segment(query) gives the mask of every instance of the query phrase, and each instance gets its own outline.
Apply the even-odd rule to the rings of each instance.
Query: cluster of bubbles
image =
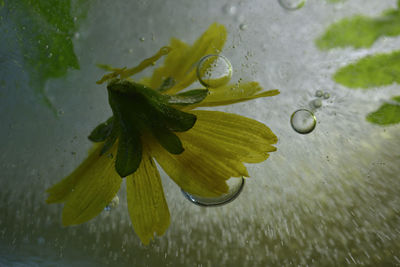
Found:
[[[322,107],[322,99],[326,99],[325,100],[330,98],[330,94],[321,90],[316,90],[315,95],[317,98],[311,101],[310,105],[312,108],[312,110],[306,109],[304,108],[296,110],[291,116],[290,122],[293,129],[298,133],[302,134],[306,134],[310,133],[315,129],[317,120],[315,114],[315,110]]]
[[[183,190],[181,190],[184,196],[191,202],[199,206],[208,207],[219,206],[224,205],[234,200],[239,196],[243,189],[245,183],[245,179],[243,177],[237,178],[239,177],[233,177],[228,180],[227,183],[229,187],[229,192],[218,197],[212,198],[197,196],[189,193]]]

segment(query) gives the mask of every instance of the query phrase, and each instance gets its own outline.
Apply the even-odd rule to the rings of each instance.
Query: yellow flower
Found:
[[[185,93],[179,93],[197,80],[195,67],[201,58],[209,54],[218,54],[224,45],[227,33],[224,26],[214,23],[191,47],[177,39],[172,39],[169,47],[164,47],[154,56],[141,62],[138,66],[130,69],[118,69],[107,67],[112,73],[105,75],[98,83],[111,80],[108,85],[109,100],[114,114],[107,122],[97,127],[91,134],[90,140],[98,142],[88,156],[74,172],[47,190],[49,194],[47,203],[65,203],[62,215],[62,221],[65,226],[83,223],[98,215],[116,195],[126,175],[128,209],[134,230],[145,245],[153,239],[155,233],[160,236],[167,230],[170,222],[170,216],[159,175],[154,158],[175,183],[188,193],[205,197],[216,197],[228,192],[226,181],[232,177],[249,177],[248,172],[243,163],[257,163],[266,160],[271,152],[277,149],[272,145],[277,142],[277,138],[269,128],[260,122],[238,115],[215,111],[192,110],[197,107],[209,107],[237,103],[261,97],[271,96],[279,94],[278,90],[259,92],[263,89],[255,82],[225,85],[215,88],[193,90]],[[154,71],[152,77],[143,79],[138,83],[133,82],[129,77],[150,65],[166,54],[165,64]]]

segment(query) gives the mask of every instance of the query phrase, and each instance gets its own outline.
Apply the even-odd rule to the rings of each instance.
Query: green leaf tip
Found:
[[[349,18],[345,18],[329,26],[323,35],[316,40],[317,47],[322,50],[326,50],[338,47],[352,47],[356,48],[369,47],[378,39],[382,36],[395,36],[400,35],[400,11],[396,9],[390,9],[385,11],[384,11],[380,17],[374,18],[358,15]]]
[[[367,115],[366,119],[370,122],[375,124],[382,125],[382,126],[400,123],[400,96],[397,96],[392,98],[393,102],[391,103],[385,103],[378,108],[379,109]]]
[[[391,84],[395,82],[400,83],[400,50],[387,54],[378,54],[365,57],[354,63],[341,68],[335,73],[333,77],[336,82],[351,88],[362,88],[366,89],[378,86],[382,86]]]

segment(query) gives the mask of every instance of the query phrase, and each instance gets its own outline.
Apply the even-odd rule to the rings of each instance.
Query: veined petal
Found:
[[[224,169],[218,169],[214,164],[210,158],[207,158],[207,154],[203,154],[200,152],[187,149],[181,154],[177,155],[170,154],[157,143],[153,142],[151,146],[151,153],[164,170],[181,188],[189,193],[205,197],[216,197],[228,192],[228,187],[225,181],[231,177],[230,173],[224,173]]]
[[[163,66],[155,70],[151,79],[151,88],[159,88],[165,78],[171,77],[175,80],[176,84],[165,92],[168,94],[173,94],[185,88],[191,84],[196,80],[196,67],[199,60],[204,56],[210,54],[218,54],[223,47],[226,40],[227,33],[225,28],[222,24],[213,23],[194,44],[190,47],[184,43],[176,39],[172,39],[170,44],[171,50],[167,57]]]
[[[255,120],[239,115],[215,111],[196,110],[190,112],[197,116],[197,121],[193,128],[186,133],[186,138],[190,138],[200,147],[212,149],[213,153],[217,154],[221,157],[237,159],[243,162],[252,163],[257,163],[266,160],[269,156],[268,152],[276,151],[276,148],[272,145],[276,143],[278,139],[272,131],[265,125]]]
[[[64,192],[69,192],[63,195],[62,201],[65,201],[62,217],[62,221],[64,226],[83,223],[97,216],[104,208],[111,201],[118,191],[122,180],[116,172],[114,166],[115,160],[110,157],[108,153],[104,154],[100,156],[101,146],[98,146],[89,156],[65,181],[70,181],[63,183],[69,185],[64,187]],[[116,155],[116,144],[110,150],[113,155]],[[54,187],[48,190],[52,194]]]
[[[233,84],[229,84],[221,87],[209,90],[209,95],[201,102],[195,105],[190,106],[187,108],[204,107],[208,107],[224,105],[228,105],[232,104],[246,101],[262,97],[266,97],[273,96],[279,94],[279,90],[270,90],[255,94],[263,89],[257,82],[249,82],[247,83]]]
[[[141,240],[144,245],[148,244],[153,238],[155,233],[159,236],[163,235],[167,229],[170,223],[170,216],[167,204],[164,195],[159,173],[153,160],[145,149],[143,153],[143,158],[139,168],[135,173],[126,178],[127,188],[127,200],[129,213],[134,230]]]

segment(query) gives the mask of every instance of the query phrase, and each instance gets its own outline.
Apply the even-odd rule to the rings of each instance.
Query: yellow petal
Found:
[[[225,28],[222,24],[213,23],[193,45],[194,46],[189,47],[184,43],[176,39],[172,39],[170,44],[171,50],[165,61],[164,65],[156,70],[153,74],[151,84],[151,88],[159,88],[165,78],[172,77],[176,83],[172,88],[166,91],[166,93],[171,94],[175,93],[187,87],[197,79],[196,74],[196,67],[199,60],[204,56],[210,54],[218,54],[225,44],[227,33]]]
[[[228,192],[228,187],[225,181],[230,178],[230,174],[223,173],[223,171],[216,168],[213,162],[203,154],[187,149],[182,153],[178,155],[173,155],[168,152],[155,142],[152,143],[151,152],[166,173],[184,190],[192,194],[205,197],[216,197]]]
[[[83,223],[97,216],[104,208],[111,201],[118,191],[122,180],[116,172],[114,165],[115,159],[110,158],[108,153],[101,156],[99,154],[102,147],[98,146],[80,166],[70,176],[65,179],[64,185],[69,185],[64,187],[64,191],[69,193],[61,195],[66,203],[63,210],[62,218],[63,226]],[[115,143],[111,151],[114,156],[116,152]],[[53,189],[48,190],[53,192]]]
[[[230,84],[217,88],[213,89],[209,89],[210,94],[203,101],[198,104],[194,106],[190,106],[190,108],[201,107],[208,107],[224,105],[228,105],[232,104],[246,101],[262,97],[266,97],[273,96],[279,94],[279,90],[272,90],[263,92],[255,94],[263,89],[257,82],[250,82],[246,83],[235,84]]]
[[[193,128],[187,132],[180,135],[180,137],[187,133],[200,147],[213,147],[214,151],[220,151],[221,156],[237,159],[243,162],[252,163],[257,163],[266,160],[269,156],[268,152],[276,151],[276,148],[272,145],[276,143],[278,139],[272,131],[265,125],[255,120],[238,115],[215,111],[196,110],[190,112],[197,116],[197,120]]]
[[[128,208],[133,227],[143,244],[147,245],[153,238],[155,233],[159,236],[163,235],[167,229],[170,223],[170,216],[167,204],[165,199],[159,174],[156,165],[146,150],[144,150],[142,161],[138,170],[134,174],[129,176],[126,178],[127,188],[127,198]]]

